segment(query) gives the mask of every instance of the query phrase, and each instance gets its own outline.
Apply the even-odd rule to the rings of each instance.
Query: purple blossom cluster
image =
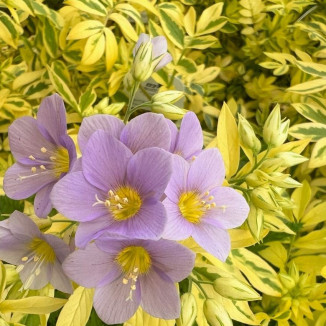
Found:
[[[12,152],[17,162],[7,172],[4,179],[4,190],[9,197],[16,199],[26,198],[36,193],[34,204],[36,215],[46,218],[52,207],[71,220],[79,223],[75,235],[76,250],[71,253],[69,248],[62,240],[51,235],[43,235],[28,217],[17,212],[0,225],[2,240],[0,247],[0,258],[17,265],[25,288],[38,288],[49,282],[55,287],[66,292],[71,292],[70,279],[85,287],[95,288],[94,306],[100,318],[110,324],[125,322],[135,313],[139,305],[148,313],[158,318],[175,319],[180,315],[180,299],[174,283],[182,280],[190,274],[194,265],[195,253],[177,242],[191,237],[208,252],[224,261],[230,252],[230,240],[227,230],[241,225],[247,217],[249,209],[243,197],[233,189],[222,186],[225,175],[223,160],[217,148],[202,150],[203,142],[201,126],[195,114],[189,111],[184,117],[179,130],[174,123],[157,114],[145,113],[133,119],[125,125],[120,119],[107,115],[96,115],[84,119],[79,130],[78,143],[82,156],[77,159],[74,144],[68,135],[63,101],[57,94],[45,99],[40,106],[36,120],[32,118],[20,118],[9,128],[9,139]],[[34,281],[42,275],[42,282]]]

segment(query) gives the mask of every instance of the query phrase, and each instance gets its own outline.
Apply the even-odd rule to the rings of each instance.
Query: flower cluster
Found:
[[[71,285],[61,266],[68,277],[83,286],[95,288],[94,306],[101,319],[108,323],[120,323],[131,317],[139,306],[152,315],[160,318],[169,319],[178,318],[180,311],[180,300],[174,283],[182,280],[189,275],[194,265],[195,254],[176,241],[186,239],[191,236],[207,251],[223,261],[227,258],[230,248],[230,241],[227,230],[242,224],[248,213],[248,206],[244,198],[233,189],[222,186],[225,174],[222,158],[217,149],[202,150],[203,140],[200,124],[195,114],[188,111],[181,123],[180,130],[162,115],[153,113],[145,113],[133,119],[126,125],[116,117],[105,115],[96,115],[84,119],[79,132],[78,141],[82,156],[76,160],[75,148],[67,133],[63,102],[57,94],[43,100],[36,120],[21,118],[10,127],[9,134],[10,144],[17,163],[7,171],[4,182],[7,195],[13,198],[25,198],[36,192],[35,211],[41,217],[45,217],[53,205],[60,213],[73,221],[79,222],[75,236],[75,244],[79,249],[70,254],[68,246],[52,235],[42,235],[32,221],[17,211],[1,225],[3,240],[0,247],[0,258],[17,265],[25,288],[40,288],[49,282],[56,288],[66,292],[71,292]]]

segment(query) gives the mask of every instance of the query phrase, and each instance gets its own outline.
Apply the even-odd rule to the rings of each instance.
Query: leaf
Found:
[[[80,96],[79,103],[79,107],[81,112],[83,112],[89,108],[95,101],[97,96],[96,95],[95,91],[92,89],[90,89],[88,90]]]
[[[29,84],[28,86],[24,88],[23,93],[29,99],[37,99],[42,98],[46,96],[51,92],[53,91],[53,86],[49,83],[48,79],[47,81],[42,80],[38,80],[34,82]]]
[[[315,273],[316,275],[320,275],[323,267],[326,266],[326,257],[323,253],[322,255],[308,255],[296,257],[291,260],[291,262],[293,261],[299,270],[306,273]]]
[[[237,229],[229,229],[228,232],[231,238],[231,248],[234,249],[239,248],[248,247],[257,243],[257,240],[255,239],[254,238],[249,230]],[[261,238],[265,237],[268,233],[269,231],[265,229],[266,230],[263,230],[261,234]]]
[[[61,15],[56,11],[51,9],[47,6],[41,3],[42,2],[32,1],[31,3],[33,7],[34,12],[37,16],[41,16],[51,21],[54,26],[58,29],[61,29],[64,25],[64,21]]]
[[[317,168],[326,165],[326,137],[317,141],[312,151],[310,160],[308,166],[310,168]]]
[[[193,36],[195,32],[196,20],[196,12],[194,8],[195,7],[189,7],[189,9],[185,16],[184,17],[184,26],[186,30],[187,33],[191,36]]]
[[[326,65],[316,63],[312,62],[297,61],[295,62],[299,69],[311,75],[325,78],[326,76]]]
[[[167,36],[178,48],[183,49],[184,45],[184,33],[183,29],[180,25],[179,26],[175,20],[173,20],[169,14],[169,11],[161,8],[159,9],[160,15],[160,19],[163,29]]]
[[[147,0],[128,0],[128,2],[133,3],[142,7],[146,9],[155,15],[158,16],[159,14],[157,10],[153,5],[152,3]]]
[[[322,222],[326,221],[326,202],[323,202],[315,206],[306,213],[300,220],[301,223],[303,223],[304,227],[310,227],[318,224]]]
[[[243,248],[232,250],[232,260],[235,264],[247,278],[252,285],[257,289],[265,294],[273,296],[280,297],[282,293],[282,286],[279,280],[278,280],[276,272],[262,259],[258,256],[251,252]]]
[[[113,13],[108,17],[112,20],[119,26],[123,34],[127,39],[131,39],[132,41],[137,42],[138,38],[138,36],[135,30],[128,20],[123,16],[121,14],[115,13]]]
[[[13,47],[16,49],[19,35],[22,31],[21,27],[14,22],[10,17],[2,11],[0,11],[0,37],[4,42]]]
[[[50,21],[48,19],[44,19],[44,22],[42,30],[43,38],[44,45],[46,49],[48,54],[53,58],[56,58],[58,54],[58,35],[57,31]]]
[[[291,200],[295,203],[295,207],[293,209],[293,213],[297,220],[297,221],[301,221],[301,219],[303,216],[306,209],[311,198],[311,189],[309,184],[307,180],[302,181],[302,187],[297,189],[292,193]]]
[[[259,251],[259,254],[266,260],[275,266],[283,270],[287,261],[287,251],[282,244],[283,243],[277,242],[272,242],[267,244],[267,248],[263,249],[264,250]]]
[[[52,68],[48,66],[47,68],[48,70],[50,79],[56,90],[63,98],[70,105],[76,110],[78,110],[78,105],[73,94],[68,86],[64,81]]]
[[[115,9],[128,16],[138,25],[141,31],[141,32],[145,32],[144,26],[141,15],[140,14],[134,7],[128,4],[124,3],[121,3],[117,5],[116,4]]]
[[[38,79],[43,75],[46,70],[44,69],[35,71],[29,72],[27,72],[23,73],[16,78],[15,79],[13,82],[13,89],[16,90],[25,85],[29,84]]]
[[[326,124],[326,110],[322,109],[320,106],[309,103],[295,103],[291,104],[297,111],[299,113],[305,117],[313,122],[322,123]]]
[[[221,110],[218,121],[217,132],[217,146],[221,153],[224,161],[226,173],[226,178],[228,179],[234,175],[237,171],[239,165],[240,155],[240,143],[237,125],[235,119],[226,103],[224,103]]]
[[[105,55],[106,71],[110,71],[116,61],[117,61],[119,52],[118,45],[115,37],[113,33],[109,28],[105,28],[104,30],[105,36]]]
[[[166,320],[157,318],[152,316],[148,314],[143,310],[139,307],[135,314],[129,320],[124,323],[124,326],[174,326],[175,324],[175,320]]]
[[[322,90],[326,89],[326,78],[324,79],[316,79],[306,82],[293,86],[287,89],[287,91],[302,94],[310,94],[322,91]]]
[[[292,126],[289,130],[289,134],[298,139],[305,139],[310,138],[312,142],[315,142],[321,139],[326,137],[326,126],[325,124],[317,123],[302,123],[304,124],[299,124]]]
[[[227,17],[221,17],[221,15],[223,8],[224,3],[223,2],[219,2],[209,7],[203,11],[197,23],[196,34],[196,35],[200,35],[209,34],[215,32],[221,28],[225,25],[227,21]]]
[[[326,250],[326,229],[321,229],[323,230],[316,230],[311,232],[306,235],[299,238],[295,241],[293,245],[297,248],[305,249],[309,249],[321,251]]]
[[[186,48],[205,49],[215,44],[218,40],[216,37],[209,35],[205,36],[197,36],[192,38],[188,37],[185,38],[185,46]]]
[[[102,32],[100,32],[89,37],[86,43],[81,61],[81,64],[86,65],[92,65],[102,58],[105,48],[105,38]]]
[[[101,22],[97,20],[89,20],[78,23],[71,30],[67,37],[67,40],[73,40],[87,38],[102,31],[105,27],[102,22]]]
[[[4,290],[6,286],[6,269],[3,263],[0,260],[0,300],[2,299],[2,295]]]
[[[62,299],[43,296],[32,296],[27,298],[12,300],[6,300],[0,303],[0,309],[1,313],[16,312],[28,314],[47,314],[55,311],[61,308],[67,301],[66,299]]]
[[[82,326],[86,325],[90,315],[92,309],[93,301],[94,289],[89,289],[79,286],[69,298],[67,303],[64,306],[59,316],[57,321],[56,326]]]
[[[100,1],[96,0],[67,0],[66,2],[65,0],[65,4],[72,6],[78,9],[86,12],[92,14],[102,16],[107,16],[107,11],[105,7]]]

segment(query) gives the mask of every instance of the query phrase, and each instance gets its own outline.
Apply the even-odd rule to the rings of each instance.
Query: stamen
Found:
[[[27,258],[29,257],[25,256],[20,259],[24,262],[25,262],[29,259]]]
[[[216,203],[214,202],[210,205],[214,208],[216,207]]]
[[[40,258],[39,257],[35,255],[33,259],[34,262],[37,262]]]
[[[124,203],[128,203],[128,198],[124,197],[123,199]]]
[[[34,160],[35,160],[35,158],[32,154],[31,156],[30,154],[29,159]]]
[[[24,266],[25,265],[21,264],[17,266],[16,271],[18,273],[19,273],[23,270]]]
[[[123,278],[123,284],[127,285],[129,281],[127,280],[129,279]]]
[[[44,165],[40,165],[40,167],[42,170],[46,170],[46,167]]]
[[[42,153],[46,153],[47,151],[48,150],[44,147],[42,147],[41,150]]]
[[[212,207],[210,206],[212,205],[208,204],[204,206],[206,209],[210,209]]]
[[[23,289],[25,289],[25,290],[29,288],[33,282],[35,278],[35,274],[31,274],[24,285],[23,284]]]
[[[32,173],[36,173],[37,170],[36,167],[32,167],[31,170]]]
[[[105,206],[108,207],[112,206],[111,205],[111,204],[109,200],[106,200],[105,202]]]
[[[110,197],[111,195],[113,197],[114,196],[114,192],[111,190],[109,190]]]
[[[136,290],[136,286],[134,285],[132,285],[131,288],[131,290]]]
[[[207,199],[210,201],[214,199],[214,196],[211,196]]]
[[[121,198],[117,195],[115,195],[114,198],[116,201],[119,201],[120,199]]]
[[[203,199],[200,203],[203,205],[207,204],[206,203]]]
[[[122,209],[123,207],[119,202],[117,205],[118,209]]]
[[[204,196],[208,196],[209,195],[209,191],[206,191],[204,194]]]
[[[196,156],[192,156],[191,160],[194,161],[196,158]]]
[[[56,157],[55,156],[51,156],[49,157],[51,161],[56,161]]]

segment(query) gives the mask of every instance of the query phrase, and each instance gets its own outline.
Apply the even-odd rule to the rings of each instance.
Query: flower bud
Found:
[[[255,206],[264,210],[268,210],[273,211],[278,209],[278,205],[274,197],[274,193],[269,189],[261,187],[257,188],[252,191],[252,201]]]
[[[268,117],[264,125],[263,130],[263,136],[264,140],[269,147],[277,147],[284,143],[287,137],[288,133],[289,126],[290,120],[287,120],[282,122],[281,117],[280,108],[277,104],[271,113]]]
[[[167,118],[171,120],[178,120],[183,118],[183,117],[187,112],[187,110],[183,109],[180,108],[172,104],[155,102],[151,106],[151,111],[155,113],[161,113]]]
[[[292,152],[282,152],[275,155],[275,158],[281,158],[283,159],[282,168],[286,168],[294,166],[302,163],[308,160],[308,158],[296,153]]]
[[[258,241],[260,240],[260,236],[263,229],[264,219],[263,211],[260,209],[251,204],[250,206],[250,210],[247,221],[249,229],[254,238]]]
[[[154,68],[152,64],[152,58],[153,46],[151,41],[150,40],[148,41],[140,44],[140,45],[135,55],[134,60],[132,67],[131,72],[132,75],[135,80],[140,82],[146,80],[152,75]]]
[[[283,273],[279,273],[279,278],[283,286],[289,290],[295,287],[296,284],[293,278],[292,278],[288,275]]]
[[[231,277],[219,277],[214,281],[213,285],[216,292],[222,296],[232,300],[241,301],[250,301],[259,300],[260,298],[259,294],[249,285],[235,278]]]
[[[240,139],[240,143],[243,147],[251,149],[253,153],[257,154],[259,153],[261,148],[261,144],[258,138],[257,138],[253,129],[249,122],[240,114],[238,116],[239,119],[238,128]]]
[[[262,171],[258,170],[255,170],[253,173],[249,174],[246,178],[246,182],[249,186],[254,187],[258,187],[263,185],[267,183],[268,181],[260,172]]]
[[[196,300],[193,294],[189,293],[186,293],[181,296],[181,310],[180,321],[182,326],[192,326],[196,318],[197,314],[197,305]]]
[[[173,103],[177,101],[182,97],[184,96],[184,93],[180,91],[171,90],[169,91],[161,92],[154,95],[153,95],[151,100],[154,104],[154,102],[167,103]]]
[[[213,299],[208,299],[204,301],[203,311],[205,316],[208,322],[211,326],[232,326],[233,324],[231,319],[222,304]]]
[[[135,82],[135,80],[130,72],[129,72],[124,76],[123,83],[123,84],[127,91],[130,92]]]

